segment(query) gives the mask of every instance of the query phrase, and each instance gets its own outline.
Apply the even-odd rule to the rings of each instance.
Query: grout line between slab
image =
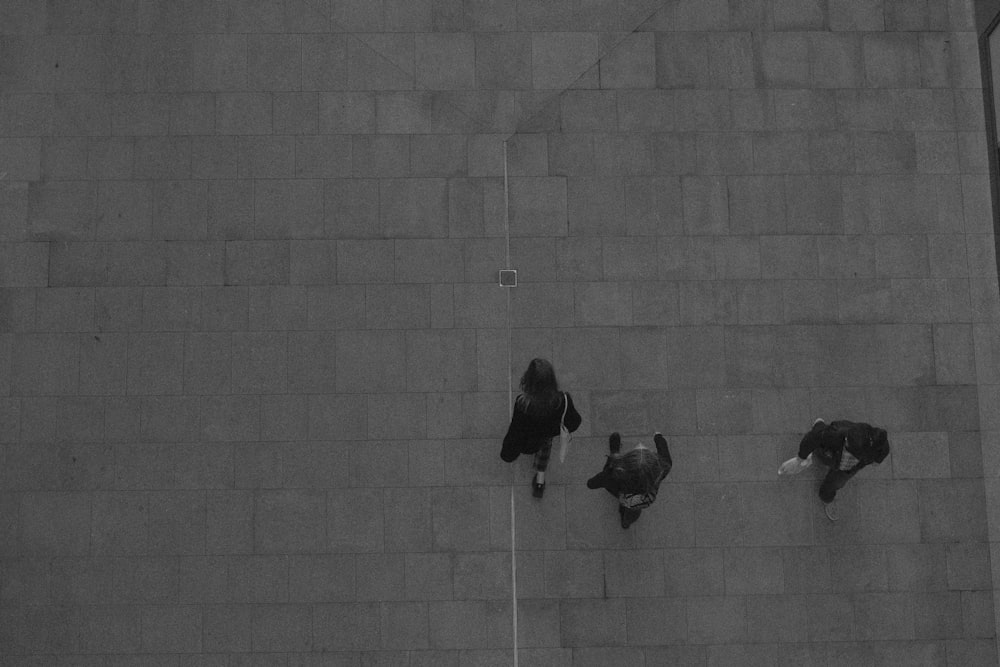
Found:
[[[516,554],[516,519],[514,489],[514,469],[511,468],[510,497],[511,553],[512,626],[513,652],[513,667],[518,667],[518,644]],[[500,287],[506,291],[506,317],[508,384],[508,414],[512,414],[513,406],[511,319],[511,302],[510,293],[511,287]],[[504,219],[506,258],[505,268],[510,269],[509,195],[508,177],[507,142],[505,139],[502,144],[503,149],[504,175],[503,183],[504,191]]]

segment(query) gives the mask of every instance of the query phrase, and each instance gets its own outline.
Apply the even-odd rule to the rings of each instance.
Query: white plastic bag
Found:
[[[565,424],[565,416],[568,409],[568,397],[565,400],[564,410],[560,425],[560,442],[559,459],[560,463],[564,463],[570,445],[572,441],[572,435],[567,428]]]
[[[796,456],[786,461],[779,467],[778,472],[779,475],[795,475],[800,473],[804,470],[812,465],[813,461],[812,453],[804,460]]]

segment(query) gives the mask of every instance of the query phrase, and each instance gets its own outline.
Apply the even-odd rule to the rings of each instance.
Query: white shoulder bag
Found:
[[[565,424],[565,418],[568,408],[568,396],[564,394],[564,409],[560,424],[560,444],[559,459],[560,463],[564,462],[570,444],[572,440],[572,436]]]

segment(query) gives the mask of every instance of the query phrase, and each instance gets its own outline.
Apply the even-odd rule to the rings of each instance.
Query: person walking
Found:
[[[534,455],[532,487],[534,497],[543,498],[546,472],[551,453],[553,438],[560,435],[562,425],[571,433],[578,429],[582,421],[568,392],[560,391],[553,366],[547,359],[535,358],[529,364],[520,380],[520,393],[515,400],[511,422],[503,441],[501,457],[505,462],[512,462],[521,454]]]
[[[609,436],[609,446],[610,452],[602,471],[587,481],[587,487],[591,489],[604,488],[618,499],[621,528],[626,529],[640,517],[642,509],[649,507],[655,500],[658,493],[659,485],[672,469],[672,460],[666,439],[658,431],[654,435],[655,453],[641,443],[625,454],[621,454],[621,437],[617,431]]]
[[[879,464],[889,455],[890,449],[886,431],[868,424],[839,420],[827,423],[822,419],[817,419],[809,432],[805,434],[800,443],[797,457],[786,461],[779,470],[779,474],[796,474],[816,461],[828,467],[827,473],[817,493],[824,504],[824,512],[829,520],[836,521],[839,517],[834,503],[837,492],[859,471],[870,464]]]

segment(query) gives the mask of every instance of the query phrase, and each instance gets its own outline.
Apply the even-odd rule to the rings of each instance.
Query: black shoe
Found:
[[[611,454],[616,454],[620,452],[621,446],[621,438],[619,432],[613,432],[609,437],[609,446]]]
[[[538,498],[542,498],[544,494],[545,486],[544,482],[539,483],[536,476],[532,481],[532,493],[533,497]]]

